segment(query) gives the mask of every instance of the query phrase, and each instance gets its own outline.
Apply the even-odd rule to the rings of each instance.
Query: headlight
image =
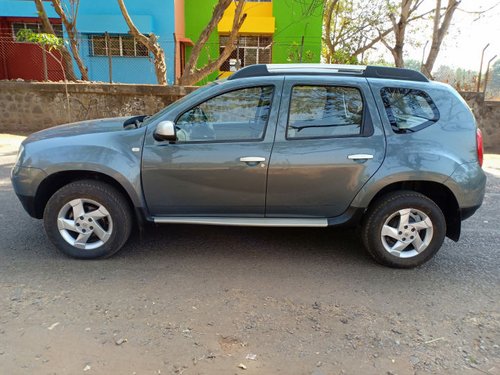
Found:
[[[22,155],[24,151],[24,146],[21,144],[19,148],[15,162],[14,166],[18,166],[19,163],[21,159]]]

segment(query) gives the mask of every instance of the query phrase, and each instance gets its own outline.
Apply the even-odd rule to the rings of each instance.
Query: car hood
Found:
[[[84,121],[66,124],[53,127],[31,134],[24,143],[28,143],[45,139],[65,137],[71,137],[83,135],[95,134],[122,131],[126,131],[124,128],[124,122],[132,117],[118,117],[114,118],[109,118]]]

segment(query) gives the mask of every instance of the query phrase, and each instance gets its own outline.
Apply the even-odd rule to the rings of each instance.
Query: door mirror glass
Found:
[[[175,141],[177,137],[176,136],[176,131],[174,122],[170,121],[161,121],[157,126],[154,135],[155,135],[155,139],[163,141]]]

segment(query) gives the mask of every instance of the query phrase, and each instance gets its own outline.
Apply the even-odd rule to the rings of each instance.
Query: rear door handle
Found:
[[[351,154],[350,156],[349,154],[347,158],[351,160],[366,160],[373,159],[374,156],[370,154]]]
[[[265,162],[266,160],[266,158],[262,157],[242,157],[239,159],[241,162],[250,163],[256,163]]]

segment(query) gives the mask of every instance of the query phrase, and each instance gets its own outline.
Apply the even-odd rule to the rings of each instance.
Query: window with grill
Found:
[[[148,50],[132,36],[126,35],[111,35],[107,39],[105,35],[90,35],[90,54],[93,56],[108,56],[108,51],[113,56],[136,57],[148,57]]]
[[[12,23],[12,29],[13,37],[17,42],[17,35],[20,30],[25,29],[31,30],[32,32],[37,33],[44,33],[44,31],[43,26],[39,23],[33,23],[15,22],[17,23]],[[52,26],[57,37],[62,38],[63,36],[63,32],[62,25],[60,24],[53,24]]]
[[[237,41],[235,49],[230,56],[222,65],[220,69],[222,71],[231,71],[230,59],[237,60],[237,68],[239,68],[255,64],[267,64],[272,62],[272,37],[268,36],[240,36]],[[222,53],[228,40],[228,36],[220,36],[219,43],[220,49],[220,53]]]

